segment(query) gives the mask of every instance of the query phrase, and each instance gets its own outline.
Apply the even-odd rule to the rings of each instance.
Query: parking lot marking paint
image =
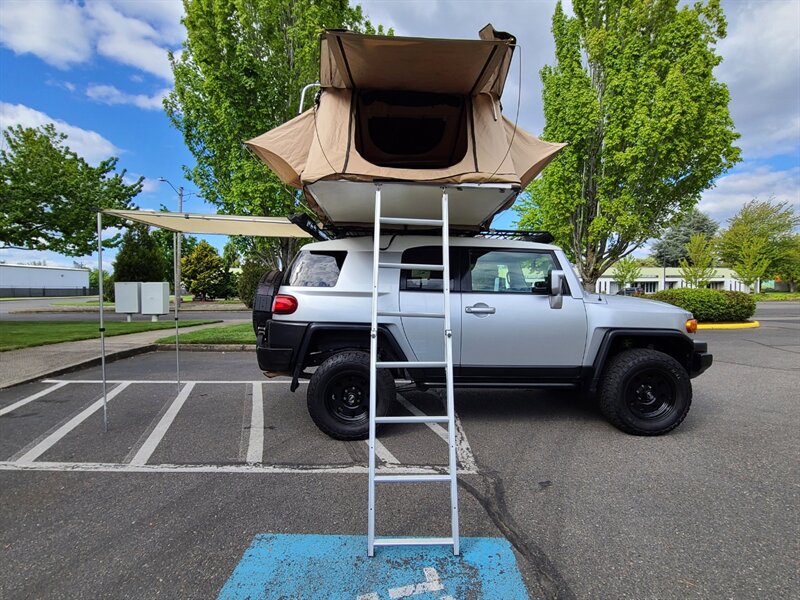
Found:
[[[477,472],[477,467],[470,446],[458,415],[456,414],[455,422],[456,428],[456,451],[458,462],[464,469]],[[397,400],[403,407],[415,416],[426,416],[426,414],[407,400],[398,395]],[[449,443],[448,432],[437,423],[426,423],[427,426],[446,443]]]
[[[256,463],[261,463],[263,459],[264,425],[263,392],[261,382],[257,383],[254,382],[252,386],[252,405],[248,451],[246,461],[251,464]]]
[[[256,536],[232,574],[219,593],[219,600],[295,598],[329,600],[392,600],[406,598],[425,600],[441,600],[459,598],[525,600],[529,598],[510,543],[502,538],[461,538],[461,556],[453,556],[451,549],[435,546],[402,546],[381,548],[373,558],[367,557],[365,536],[323,535],[260,534]]]
[[[260,383],[283,384],[291,384],[291,379],[253,380],[185,380],[184,378],[183,383],[204,384],[251,384],[255,385]],[[105,380],[109,383],[150,384],[174,384],[176,380]],[[97,384],[102,383],[102,380],[79,379],[42,379],[42,383],[93,383]],[[299,384],[307,384],[308,380],[300,380]]]
[[[0,471],[49,471],[96,472],[159,473],[221,473],[244,474],[346,474],[362,475],[367,473],[367,467],[358,465],[310,465],[294,466],[258,464],[146,464],[63,462],[40,461],[29,463],[23,463],[12,461],[0,461]],[[379,469],[378,474],[395,474],[443,474],[442,467],[412,465],[400,466],[388,465]],[[475,475],[477,471],[467,471],[459,469],[458,475]]]
[[[400,464],[400,461],[379,441],[375,440],[374,448],[376,456],[385,463],[389,465],[393,465]],[[369,446],[369,441],[365,439],[365,443]]]
[[[0,410],[0,416],[7,414],[50,393],[68,384],[65,382],[59,382],[54,385],[20,400],[1,409]]]
[[[158,445],[161,441],[194,387],[196,382],[187,382],[176,397],[163,416],[131,461],[131,465],[142,465],[146,464]]]
[[[53,432],[20,457],[16,462],[23,464],[31,463],[48,450],[71,431],[104,405],[104,400],[102,397],[96,401],[75,416]],[[107,394],[107,401],[111,400],[127,388],[131,384],[125,383],[121,383]]]

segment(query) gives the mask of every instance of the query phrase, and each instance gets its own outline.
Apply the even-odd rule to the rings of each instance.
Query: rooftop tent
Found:
[[[364,223],[372,221],[374,182],[394,182],[392,195],[386,196],[385,214],[426,217],[426,207],[435,214],[438,204],[438,185],[457,186],[458,192],[470,188],[469,193],[454,196],[451,206],[451,224],[473,227],[488,223],[495,214],[511,205],[517,195],[549,162],[564,145],[545,142],[525,132],[500,114],[500,100],[515,46],[514,37],[485,26],[478,40],[453,40],[361,35],[342,31],[327,31],[321,35],[320,94],[318,104],[290,121],[246,143],[287,184],[304,190],[309,203],[326,223]],[[400,182],[438,184],[413,192],[419,209],[409,205]]]

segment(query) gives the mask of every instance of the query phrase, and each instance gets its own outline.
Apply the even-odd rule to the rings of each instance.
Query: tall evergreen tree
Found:
[[[165,267],[164,259],[160,248],[146,225],[140,224],[134,224],[129,227],[123,236],[121,246],[114,262],[114,280],[118,282],[155,282],[164,281]]]
[[[542,68],[545,121],[544,139],[570,143],[529,189],[530,197],[520,204],[520,225],[550,230],[570,254],[589,288],[608,267],[660,233],[664,224],[696,205],[702,191],[709,188],[717,177],[739,160],[739,150],[732,145],[737,138],[728,109],[728,87],[714,79],[713,68],[721,62],[714,44],[725,35],[726,24],[719,0],[679,7],[679,0],[572,0],[575,17],[568,17],[558,2],[552,21],[556,50],[556,64]]]
[[[717,222],[699,210],[693,209],[688,213],[675,225],[668,228],[658,241],[654,243],[651,249],[651,255],[655,262],[659,266],[677,267],[682,259],[688,259],[687,245],[694,234],[699,234],[710,240],[716,235],[719,226]]]

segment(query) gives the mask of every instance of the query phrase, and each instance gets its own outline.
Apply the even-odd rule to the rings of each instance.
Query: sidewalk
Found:
[[[0,389],[42,378],[56,375],[99,364],[101,356],[99,338],[61,343],[9,351],[0,353]],[[165,329],[132,334],[105,337],[106,357],[108,362],[156,349],[155,341],[175,332]],[[235,324],[247,323],[246,319],[179,328],[182,333]]]

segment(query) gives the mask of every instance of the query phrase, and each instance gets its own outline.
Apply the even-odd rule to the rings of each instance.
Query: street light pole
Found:
[[[179,308],[182,300],[181,295],[181,252],[182,232],[177,232],[175,248],[174,250],[176,259],[174,289],[175,305]],[[175,190],[178,195],[178,212],[183,213],[183,199],[184,189],[182,185],[176,188],[170,181],[163,177],[159,177],[158,181],[166,183]]]

